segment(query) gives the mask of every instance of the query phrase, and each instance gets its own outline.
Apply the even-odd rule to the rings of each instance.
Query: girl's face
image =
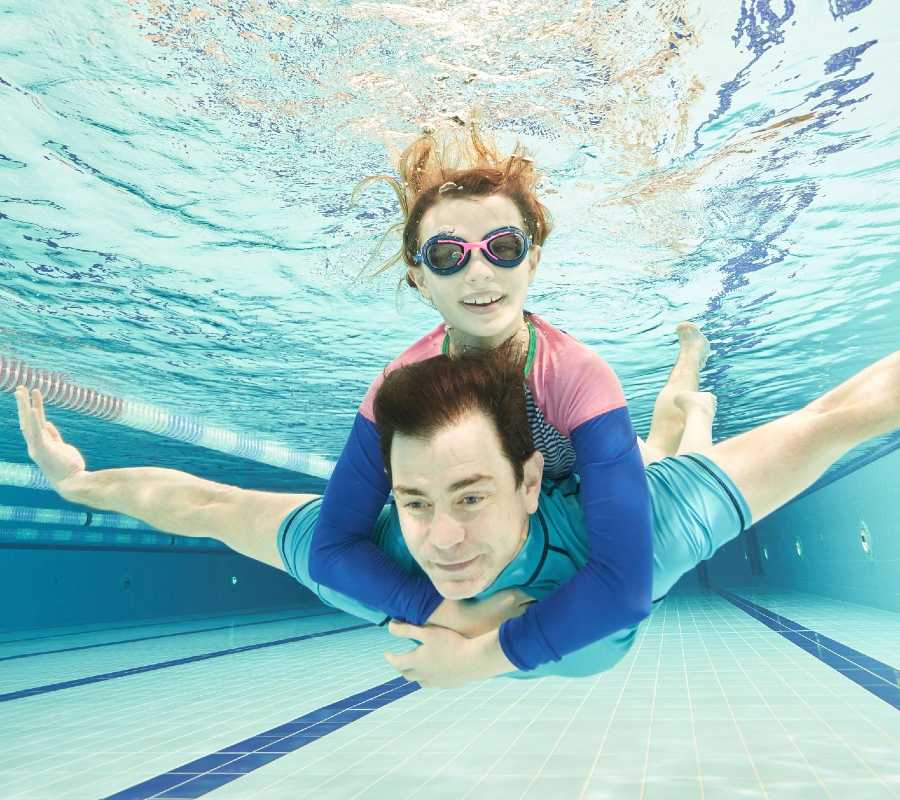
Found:
[[[453,328],[458,341],[480,348],[495,347],[517,333],[522,324],[525,299],[540,259],[540,246],[532,244],[523,262],[516,267],[506,268],[492,265],[480,250],[473,250],[465,267],[452,275],[437,275],[424,265],[411,268],[411,273],[421,293],[434,304],[446,323]],[[526,231],[521,214],[513,201],[503,195],[490,195],[484,197],[440,200],[425,212],[419,227],[418,246],[436,234],[451,234],[471,242],[482,241],[489,232],[510,225]]]

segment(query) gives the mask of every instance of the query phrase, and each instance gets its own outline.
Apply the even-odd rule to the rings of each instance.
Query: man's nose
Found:
[[[451,549],[463,541],[465,537],[465,531],[463,526],[449,514],[438,511],[432,519],[430,538],[433,545],[440,549]]]

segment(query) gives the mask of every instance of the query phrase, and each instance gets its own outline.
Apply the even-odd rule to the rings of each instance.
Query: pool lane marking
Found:
[[[419,684],[409,682],[400,677],[321,707],[292,720],[113,794],[102,800],[173,800],[177,798],[197,798],[287,755],[419,689]]]
[[[343,613],[334,609],[313,614],[234,624],[208,628],[190,630],[109,642],[101,642],[92,644],[76,646],[54,650],[20,654],[9,656],[0,656],[0,662],[44,655],[57,654],[130,643],[147,641],[165,638],[234,629],[248,626],[274,624],[281,622],[293,621]]]
[[[773,611],[725,590],[716,589],[721,596],[777,633],[896,709],[900,710],[900,671],[893,667]]]
[[[375,627],[372,623],[366,623],[298,636],[206,653],[97,675],[0,694],[0,703],[115,679],[236,654],[347,632]]]
[[[103,633],[120,630],[129,630],[138,628],[179,624],[186,622],[202,622],[210,620],[218,620],[230,618],[237,618],[256,614],[269,613],[263,609],[241,613],[218,614],[206,617],[196,617],[185,620],[173,619],[166,621],[153,621],[136,624],[129,624],[105,628],[98,628],[62,633],[50,633],[39,636],[26,637],[17,639],[0,639],[0,646],[9,644],[82,635],[97,633]],[[296,610],[297,607],[289,607],[281,610],[288,611]]]

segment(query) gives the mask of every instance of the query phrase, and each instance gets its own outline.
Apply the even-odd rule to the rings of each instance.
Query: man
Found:
[[[483,356],[437,357],[398,369],[387,376],[376,399],[375,412],[396,503],[384,508],[372,537],[412,574],[424,572],[449,601],[458,604],[460,624],[456,630],[391,623],[390,633],[422,642],[414,651],[385,656],[406,677],[427,686],[452,686],[514,670],[502,647],[502,621],[522,613],[526,602],[544,597],[588,561],[583,520],[577,498],[577,478],[541,485],[542,460],[518,414],[503,414],[503,409],[518,408],[524,417],[524,397],[519,368]],[[695,453],[666,458],[647,467],[654,528],[654,598],[662,598],[679,577],[754,522],[778,508],[814,482],[830,464],[857,444],[900,427],[900,350],[874,364],[797,412]],[[167,533],[218,538],[239,552],[291,573],[328,603],[368,620],[384,622],[383,615],[313,583],[306,572],[309,543],[320,499],[314,495],[265,493],[216,484],[168,469],[140,468],[87,472],[82,457],[45,418],[40,392],[16,389],[21,427],[30,453],[59,494],[73,502],[134,516]],[[636,632],[630,628],[521,676],[592,674],[610,668],[626,653]]]

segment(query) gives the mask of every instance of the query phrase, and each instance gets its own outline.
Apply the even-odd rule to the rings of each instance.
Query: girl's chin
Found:
[[[457,315],[457,318],[449,323],[460,333],[474,337],[495,336],[501,333],[508,328],[518,329],[517,319],[507,313],[499,314],[481,317],[469,314],[461,318]]]

